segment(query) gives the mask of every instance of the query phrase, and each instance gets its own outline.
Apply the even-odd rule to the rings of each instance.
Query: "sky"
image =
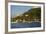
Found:
[[[32,8],[30,7],[32,6],[21,6],[15,5],[11,5],[11,18],[13,18],[17,16],[22,14]]]

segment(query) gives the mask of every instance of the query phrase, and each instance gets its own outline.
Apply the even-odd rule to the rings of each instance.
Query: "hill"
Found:
[[[22,17],[21,15],[14,18],[11,18],[11,21],[17,21],[15,20],[21,21],[19,20],[23,21],[23,20],[27,21],[31,21],[37,19],[35,20],[41,21],[41,8],[33,8],[31,9],[30,9],[23,14],[22,13]]]

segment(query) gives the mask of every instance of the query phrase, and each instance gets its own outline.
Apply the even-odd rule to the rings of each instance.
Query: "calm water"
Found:
[[[11,28],[32,28],[37,27],[41,27],[41,23],[37,22],[28,23],[24,22],[26,23],[11,23]]]

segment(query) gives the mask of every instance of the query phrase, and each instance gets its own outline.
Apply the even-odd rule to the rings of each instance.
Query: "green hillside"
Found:
[[[39,21],[41,21],[41,8],[33,8],[29,10],[23,14],[22,13],[22,17],[21,15],[14,18],[11,18],[11,22],[13,22],[17,20],[20,21],[18,20],[22,20],[22,22],[24,18],[25,21],[31,21],[35,19]]]

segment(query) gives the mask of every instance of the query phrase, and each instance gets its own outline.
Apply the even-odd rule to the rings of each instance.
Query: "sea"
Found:
[[[26,22],[22,23],[24,22],[20,22],[16,23],[11,23],[11,28],[32,28],[41,27],[41,23],[39,22],[29,22],[31,23]]]

